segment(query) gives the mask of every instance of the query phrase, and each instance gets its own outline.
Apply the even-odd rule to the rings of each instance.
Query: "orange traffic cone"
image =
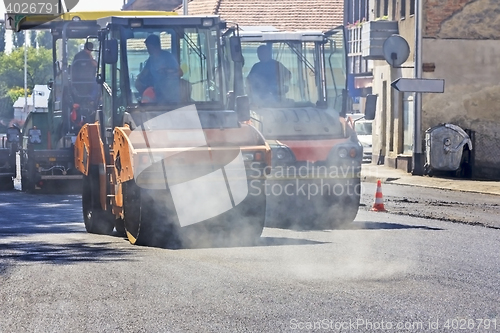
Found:
[[[372,208],[371,207],[371,211],[384,212],[386,212],[383,201],[383,197],[381,185],[381,180],[378,180],[377,183],[377,188],[375,196],[375,201]]]

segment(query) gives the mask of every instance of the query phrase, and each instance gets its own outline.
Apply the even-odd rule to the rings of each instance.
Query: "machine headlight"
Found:
[[[254,159],[254,154],[252,153],[243,153],[242,155],[243,159],[245,162],[249,161],[253,161]]]
[[[202,26],[205,27],[212,27],[214,23],[213,19],[211,18],[203,18],[202,21]]]
[[[287,154],[285,149],[279,149],[276,153],[276,155],[277,159],[281,160],[285,159]]]
[[[17,142],[15,143],[19,142],[20,138],[20,132],[19,128],[15,127],[11,127],[7,129],[7,142],[12,143]]]
[[[36,128],[37,127],[32,127],[34,128],[29,129],[28,133],[29,137],[29,143],[34,144],[38,144],[42,143],[42,141],[41,134],[42,136],[41,130]]]

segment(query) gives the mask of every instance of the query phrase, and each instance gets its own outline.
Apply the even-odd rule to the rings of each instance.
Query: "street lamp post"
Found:
[[[28,111],[28,103],[27,84],[27,37],[26,30],[24,30],[24,76],[24,86],[25,104],[24,109],[27,114]]]
[[[422,148],[422,93],[415,93],[414,110],[414,133],[413,156],[413,162],[412,175],[423,175],[424,154]],[[416,0],[415,3],[415,67],[414,71],[416,80],[422,78],[422,35],[423,21],[422,12],[423,6],[422,4],[423,0]]]

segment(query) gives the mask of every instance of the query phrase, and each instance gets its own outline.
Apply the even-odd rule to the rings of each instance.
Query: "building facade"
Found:
[[[425,139],[425,130],[441,123],[451,123],[473,132],[473,177],[499,179],[500,172],[500,121],[497,115],[500,107],[500,21],[498,17],[500,3],[495,0],[422,0],[422,18],[423,22],[422,37],[422,78],[445,79],[445,93],[422,93],[422,108],[421,137]],[[360,100],[368,93],[377,94],[377,112],[373,135],[373,163],[384,163],[390,166],[410,171],[412,163],[414,128],[414,93],[396,91],[390,83],[399,78],[415,78],[415,64],[416,0],[353,0],[345,10],[352,50],[348,58],[352,64],[350,72],[354,78],[363,77],[353,82],[358,84]],[[408,59],[398,69],[391,66],[379,52],[377,39],[385,34],[385,38],[394,33],[399,34],[407,41],[410,50]]]

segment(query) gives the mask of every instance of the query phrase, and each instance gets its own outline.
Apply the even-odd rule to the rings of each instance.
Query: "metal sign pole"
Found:
[[[24,78],[24,88],[25,106],[24,110],[27,114],[28,110],[28,103],[27,84],[27,34],[25,29],[24,32]]]
[[[414,108],[415,106],[414,115],[414,127],[413,162],[413,166],[412,175],[423,175],[423,164],[422,137],[421,129],[422,127],[422,93],[417,92],[415,95]],[[415,40],[415,78],[419,80],[422,76],[422,30],[423,26],[422,11],[423,7],[422,4],[423,0],[416,0],[415,3]]]

